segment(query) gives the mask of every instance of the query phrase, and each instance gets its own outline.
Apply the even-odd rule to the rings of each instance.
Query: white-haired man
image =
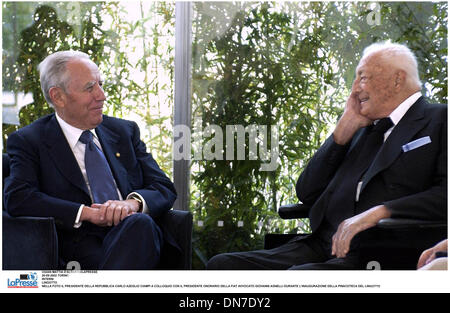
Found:
[[[298,180],[296,188],[297,195],[301,202],[311,207],[309,215],[313,234],[306,237],[298,237],[275,249],[222,254],[212,258],[207,265],[208,269],[295,269],[299,270],[334,269],[361,269],[365,266],[360,259],[357,234],[376,225],[379,220],[388,217],[402,217],[435,220],[447,219],[447,105],[429,105],[420,93],[421,87],[417,67],[417,62],[412,52],[404,45],[388,43],[378,43],[366,48],[356,70],[356,77],[344,111],[333,132],[312,158]]]

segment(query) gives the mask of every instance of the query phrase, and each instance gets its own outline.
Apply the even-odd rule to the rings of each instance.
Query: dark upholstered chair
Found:
[[[3,270],[41,270],[60,269],[58,253],[58,241],[55,224],[53,218],[29,217],[12,217],[5,211],[4,200],[3,203],[2,221],[3,225],[3,242],[2,246],[3,258]],[[185,211],[171,210],[156,221],[170,232],[181,249],[182,254],[180,260],[173,260],[169,266],[163,269],[190,269],[192,252],[191,246],[192,234],[192,213]],[[10,171],[9,166],[9,158],[7,154],[3,154],[3,184]]]
[[[416,269],[417,262],[421,253],[447,237],[447,221],[428,221],[405,219],[386,218],[379,221],[376,226],[360,233],[355,236],[361,243],[360,250],[363,264],[367,264],[367,269],[375,269],[390,270],[412,270]],[[282,219],[308,218],[309,214],[309,207],[299,203],[281,206],[278,212]],[[265,249],[270,249],[285,243],[298,234],[266,234],[264,245]]]

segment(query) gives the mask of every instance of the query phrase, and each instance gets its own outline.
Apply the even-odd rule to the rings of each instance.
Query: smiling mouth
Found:
[[[366,103],[369,99],[370,98],[362,98],[364,99],[360,99],[360,103],[362,104]]]
[[[103,110],[103,106],[99,106],[98,107],[94,107],[91,109],[95,111],[99,110]]]

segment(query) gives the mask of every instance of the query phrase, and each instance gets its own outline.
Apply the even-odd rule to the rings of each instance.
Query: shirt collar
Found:
[[[65,121],[55,112],[55,116],[71,148],[73,149],[78,142],[81,135],[83,131],[82,129],[79,129],[69,124]],[[97,136],[96,135],[94,130],[90,130],[92,133],[95,138]]]
[[[416,92],[400,104],[389,116],[391,119],[394,125],[397,125],[409,109],[421,96],[421,92]]]

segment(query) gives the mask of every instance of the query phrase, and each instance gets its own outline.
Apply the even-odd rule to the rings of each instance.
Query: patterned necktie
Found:
[[[119,199],[117,191],[115,186],[114,179],[105,156],[93,141],[93,135],[90,130],[85,130],[78,140],[86,145],[85,154],[85,166],[94,203],[98,203],[101,204],[109,200],[117,200]]]

